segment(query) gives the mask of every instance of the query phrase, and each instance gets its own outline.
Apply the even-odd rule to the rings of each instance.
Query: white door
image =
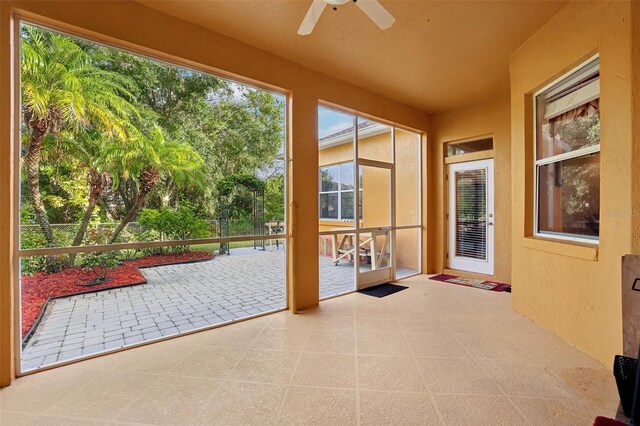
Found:
[[[448,170],[448,194],[449,198],[448,221],[449,234],[448,241],[448,264],[449,268],[484,274],[493,275],[494,267],[494,198],[493,159],[488,159],[470,162],[450,164]]]

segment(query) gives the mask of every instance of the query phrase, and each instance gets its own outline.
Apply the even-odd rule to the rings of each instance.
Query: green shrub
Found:
[[[144,226],[146,230],[158,232],[162,240],[186,240],[206,237],[210,235],[211,229],[211,224],[197,213],[190,205],[183,205],[175,209],[164,207],[158,210],[154,209],[144,209],[140,211],[138,221],[140,225]],[[172,247],[173,252],[178,252],[186,250],[186,246]]]
[[[91,253],[84,256],[81,262],[81,267],[86,270],[91,270],[95,273],[97,280],[106,280],[109,269],[117,267],[121,263],[113,252],[103,252],[101,253]]]

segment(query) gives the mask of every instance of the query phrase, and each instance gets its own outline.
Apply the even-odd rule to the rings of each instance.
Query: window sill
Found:
[[[592,261],[598,261],[599,249],[598,245],[592,245],[584,243],[572,242],[561,240],[557,240],[545,238],[529,236],[524,238],[523,243],[524,248],[555,254],[562,256],[570,257]]]

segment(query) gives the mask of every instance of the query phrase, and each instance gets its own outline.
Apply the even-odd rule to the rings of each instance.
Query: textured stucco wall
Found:
[[[635,149],[632,138],[632,117],[631,4],[627,2],[570,2],[514,53],[511,58],[512,180],[512,260],[513,306],[517,310],[604,363],[609,364],[614,354],[622,350],[620,274],[621,257],[633,249],[632,223],[635,204],[631,189],[637,185],[637,167],[633,163]],[[598,52],[601,56],[601,134],[600,193],[601,203],[600,242],[598,247],[544,240],[532,237],[533,189],[533,129],[532,94]]]
[[[446,255],[447,247],[447,228],[446,213],[448,208],[445,175],[446,167],[444,163],[446,143],[486,136],[492,136],[494,140],[495,223],[495,252],[494,279],[505,282],[511,282],[511,191],[510,142],[511,138],[510,127],[510,98],[506,95],[486,102],[442,113],[432,116],[431,149],[433,160],[430,164],[434,190],[431,202],[432,220],[429,224],[432,236],[429,242],[429,248],[435,272],[441,272],[447,265]]]

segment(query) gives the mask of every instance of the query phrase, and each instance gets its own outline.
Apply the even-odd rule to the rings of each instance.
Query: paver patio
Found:
[[[285,287],[285,250],[268,247],[264,252],[251,249],[233,249],[230,256],[218,256],[207,262],[153,267],[140,270],[148,280],[147,284],[61,298],[50,302],[36,331],[22,352],[22,371],[28,370],[78,357],[217,324],[283,308],[286,304]],[[346,261],[334,266],[330,258],[320,257],[320,298],[351,291],[354,287],[353,266]]]

